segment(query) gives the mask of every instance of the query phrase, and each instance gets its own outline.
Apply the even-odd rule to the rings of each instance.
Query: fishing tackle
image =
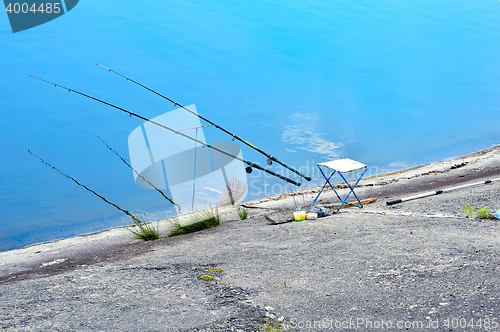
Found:
[[[397,204],[411,200],[423,198],[431,196],[438,195],[448,192],[456,190],[475,186],[483,184],[489,184],[493,182],[500,181],[500,178],[496,179],[483,181],[470,184],[462,185],[457,187],[439,190],[434,191],[417,195],[404,198],[401,198],[389,201],[386,202],[386,205],[392,205]]]
[[[264,168],[257,164],[239,157],[231,154],[225,151],[211,145],[198,140],[166,126],[142,116],[115,105],[102,100],[72,89],[42,79],[34,76],[29,76],[31,77],[49,84],[68,90],[68,92],[73,92],[111,107],[119,110],[130,115],[151,123],[168,130],[174,133],[198,143],[228,156],[232,158],[240,161],[246,164],[251,168],[255,168],[265,172],[297,186],[302,184],[272,171]]]
[[[134,83],[163,98],[174,104],[174,106],[178,106],[191,113],[222,131],[231,136],[233,141],[236,139],[264,155],[268,158],[267,165],[271,165],[273,161],[281,165],[291,171],[302,177],[308,181],[311,181],[311,177],[308,177],[292,167],[279,160],[275,157],[267,153],[249,142],[246,141],[225,129],[216,124],[212,122],[206,118],[174,101],[173,100],[154,90],[132,79],[117,72],[98,63],[96,65],[104,68],[126,79],[126,80]]]
[[[181,212],[181,206],[175,203],[172,199],[167,196],[159,189],[152,183],[143,176],[136,170],[121,156],[100,137],[96,134],[94,135],[111,151],[122,160],[122,162],[126,164],[137,176],[141,178],[151,186],[158,192],[167,200],[178,208],[179,212],[180,214]]]

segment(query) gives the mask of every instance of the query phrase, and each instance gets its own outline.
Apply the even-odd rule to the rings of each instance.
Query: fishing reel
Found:
[[[249,166],[245,168],[246,173],[251,174],[253,170],[252,167]]]

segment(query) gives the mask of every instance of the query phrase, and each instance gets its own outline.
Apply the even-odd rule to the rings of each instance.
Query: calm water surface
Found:
[[[92,232],[128,223],[124,215],[29,155],[29,149],[115,203],[134,212],[146,212],[150,220],[172,216],[174,210],[158,193],[140,188],[134,184],[132,172],[95,138],[96,133],[128,160],[127,137],[141,122],[95,102],[29,78],[33,75],[88,93],[149,117],[154,117],[174,109],[173,105],[95,65],[99,62],[158,90],[181,104],[195,104],[200,113],[288,163],[316,177],[308,186],[320,183],[314,164],[325,160],[348,157],[372,166],[371,172],[385,172],[462,155],[500,143],[500,1],[487,0],[339,1],[146,1],[82,1],[69,13],[51,22],[24,32],[12,34],[6,14],[0,14],[0,91],[1,131],[0,250],[9,250],[40,242]],[[285,184],[255,171],[249,178],[248,201],[290,189]],[[229,141],[228,137],[212,128],[205,128],[206,141]],[[265,164],[265,158],[242,146],[245,159]]]

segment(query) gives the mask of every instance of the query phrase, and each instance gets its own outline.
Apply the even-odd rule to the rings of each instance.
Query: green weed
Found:
[[[172,223],[172,229],[168,235],[169,237],[181,235],[196,232],[201,230],[218,226],[222,224],[217,208],[212,208],[206,210],[200,211],[193,213],[190,219],[190,223],[186,225],[182,225],[178,222]]]
[[[464,204],[464,208],[462,212],[460,213],[466,214],[467,217],[470,217],[475,216],[474,210],[475,209],[470,206],[471,205]]]
[[[490,219],[494,218],[492,213],[486,208],[480,208],[478,212],[477,213],[477,217],[481,219]],[[471,217],[476,215],[473,208],[469,205],[464,204],[464,209],[461,213],[467,214],[466,215],[467,217]]]
[[[272,319],[268,318],[268,321],[264,324],[257,327],[259,331],[270,332],[281,332],[283,328],[285,328],[284,324],[278,321],[271,322],[271,320]]]
[[[222,268],[217,267],[214,267],[210,268],[206,271],[210,272],[214,271],[217,272],[224,272],[224,269]]]
[[[480,208],[479,212],[477,214],[480,219],[486,219],[493,218],[492,213],[490,213],[489,209],[485,208]]]
[[[149,241],[160,239],[160,235],[158,229],[159,228],[155,228],[145,220],[145,217],[133,215],[132,218],[133,222],[129,228],[126,228],[132,233],[133,233],[135,238],[140,240]]]
[[[200,278],[206,281],[210,281],[209,282],[214,280],[215,278],[215,277],[208,275],[202,275],[204,276],[200,276]]]
[[[248,212],[245,207],[240,206],[237,208],[237,212],[239,216],[240,220],[244,220],[248,218]]]

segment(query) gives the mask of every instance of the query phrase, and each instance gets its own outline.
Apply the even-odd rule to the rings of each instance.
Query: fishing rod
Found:
[[[293,184],[297,186],[302,184],[272,171],[264,168],[257,164],[239,157],[231,154],[225,151],[211,145],[198,140],[173,129],[154,121],[140,115],[132,112],[125,109],[102,100],[83,93],[60,85],[55,83],[50,82],[37,77],[29,75],[31,79],[31,77],[49,84],[68,90],[68,92],[73,92],[111,107],[119,110],[125,113],[151,123],[168,130],[183,137],[187,138],[200,144],[207,147],[219,152],[244,163],[248,165],[247,170],[246,168],[247,173],[251,173],[252,167],[256,168],[281,179],[285,181]]]
[[[431,196],[438,195],[455,190],[466,188],[483,184],[489,184],[493,182],[500,181],[500,178],[496,179],[483,181],[451,188],[440,190],[438,190],[409,197],[397,199],[389,201],[386,202],[387,205],[392,205],[397,204],[411,200],[427,197]]]
[[[275,157],[267,153],[249,142],[246,141],[234,134],[214,123],[209,120],[208,119],[189,109],[171,99],[156,91],[134,80],[117,72],[98,63],[96,65],[104,68],[126,79],[126,80],[136,84],[161,97],[165,99],[174,104],[175,107],[179,106],[183,109],[193,114],[229,135],[233,138],[243,143],[264,155],[268,158],[268,165],[271,165],[273,161],[281,165],[291,171],[302,177],[308,181],[311,181],[311,177],[306,176],[297,170],[283,162],[279,160]]]
[[[137,176],[141,178],[151,186],[158,192],[168,201],[174,205],[179,209],[179,213],[181,213],[181,206],[180,206],[167,196],[159,189],[152,183],[143,176],[135,169],[122,157],[110,146],[99,136],[96,133],[95,136],[111,151],[127,165]]]
[[[101,199],[105,202],[119,210],[127,215],[133,219],[135,224],[140,225],[142,224],[142,221],[135,216],[135,215],[113,203],[108,200],[104,197],[80,182],[74,178],[64,173],[59,169],[44,160],[40,157],[29,150],[28,149],[28,153],[29,153],[38,159],[44,164],[52,168],[60,173],[60,174],[76,183],[77,184]]]

